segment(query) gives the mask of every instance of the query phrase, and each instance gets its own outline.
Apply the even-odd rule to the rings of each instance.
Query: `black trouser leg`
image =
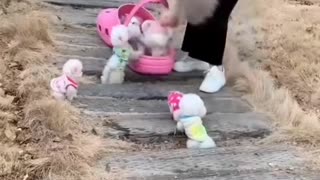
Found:
[[[216,10],[213,14],[209,19],[203,23],[198,25],[193,25],[188,22],[183,43],[182,50],[188,52],[190,57],[198,59],[209,63],[213,65],[222,65],[224,51],[226,42],[228,27],[228,23],[230,15],[238,0],[219,0],[219,4]]]

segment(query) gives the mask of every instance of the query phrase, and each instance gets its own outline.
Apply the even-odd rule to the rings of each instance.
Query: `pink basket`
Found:
[[[113,46],[110,39],[110,35],[113,27],[117,25],[121,24],[120,17],[124,15],[129,14],[126,19],[124,24],[128,25],[132,17],[135,16],[141,17],[143,21],[148,20],[157,20],[144,6],[148,3],[163,3],[167,7],[169,6],[165,0],[143,0],[137,5],[131,4],[127,4],[123,5],[118,8],[110,8],[102,10],[99,14],[97,20],[97,25],[98,33],[101,38],[108,46],[112,48]],[[171,73],[175,60],[176,52],[173,48],[170,52],[168,56],[156,57],[148,56],[144,55],[139,59],[129,64],[129,66],[132,70],[141,74],[163,75],[167,75]]]

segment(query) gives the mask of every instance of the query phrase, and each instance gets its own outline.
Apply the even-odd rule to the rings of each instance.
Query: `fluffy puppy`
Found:
[[[52,95],[58,100],[63,100],[67,99],[70,101],[74,99],[77,95],[77,91],[79,86],[79,82],[82,76],[83,72],[82,73],[83,66],[81,61],[77,59],[70,59],[64,64],[63,69],[63,74],[60,76],[51,80],[50,84]]]
[[[173,33],[173,32],[172,28],[160,26],[162,25],[156,21],[151,20],[147,20],[142,23],[142,32],[143,34],[142,41],[149,51],[151,56],[164,56],[168,54],[168,51],[170,47],[170,43],[172,39]]]

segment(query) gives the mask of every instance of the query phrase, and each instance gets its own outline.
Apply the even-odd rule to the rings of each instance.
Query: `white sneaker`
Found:
[[[210,68],[210,64],[209,63],[194,59],[187,56],[181,60],[175,63],[174,68],[175,71],[178,72],[190,72],[195,70],[204,71],[209,69]]]
[[[217,66],[213,66],[209,71],[203,81],[199,88],[201,92],[202,91],[208,93],[214,93],[219,91],[226,83],[225,72],[223,67],[221,65],[221,68]]]

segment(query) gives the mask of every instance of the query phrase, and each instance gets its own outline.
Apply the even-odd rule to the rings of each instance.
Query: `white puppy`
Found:
[[[129,44],[130,44],[135,53],[131,59],[136,60],[140,57],[139,56],[145,53],[145,47],[142,41],[141,42],[142,36],[142,31],[141,26],[143,21],[141,18],[134,16],[130,21],[128,25],[129,40]]]
[[[170,43],[173,35],[173,29],[168,27],[163,27],[156,21],[151,20],[147,20],[142,23],[142,31],[143,35],[142,37],[142,41],[146,47],[150,49],[149,51],[151,51],[150,54],[152,56],[163,56],[168,55],[168,51],[170,47]]]
[[[142,21],[142,19],[138,17],[134,16],[130,21],[128,25],[129,39],[137,39],[137,38],[139,39],[142,35],[141,27]]]
[[[173,119],[177,121],[177,129],[185,132],[188,138],[187,143],[187,148],[212,148],[216,146],[216,145],[212,138],[208,135],[206,130],[202,123],[202,117],[206,116],[207,110],[203,101],[198,95],[194,94],[184,94],[180,92],[176,91],[170,93],[168,97],[168,103],[170,111],[173,115]]]
[[[82,62],[77,59],[70,59],[64,64],[63,69],[63,74],[59,77],[52,79],[50,83],[52,95],[57,99],[59,100],[63,100],[67,99],[71,101],[72,100],[77,96],[77,92],[79,85],[80,78],[81,78],[83,73],[82,71],[83,67]]]
[[[140,57],[143,53],[143,51],[138,50],[134,50],[130,44],[129,43],[129,32],[127,27],[123,25],[119,25],[114,27],[113,28],[111,34],[111,41],[114,47],[113,50],[113,54],[108,60],[106,64],[102,73],[101,80],[102,84],[119,84],[123,83],[125,76],[125,71],[124,73],[125,68],[129,61],[130,60],[134,60]]]

